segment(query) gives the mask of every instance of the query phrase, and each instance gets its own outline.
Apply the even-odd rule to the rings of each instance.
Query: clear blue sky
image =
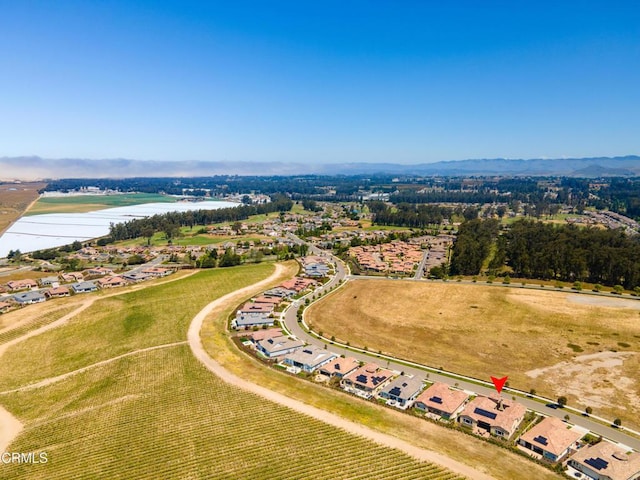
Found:
[[[450,159],[503,157],[517,158],[640,154],[640,1],[506,1],[502,2],[396,1],[174,1],[56,1],[0,0],[0,156],[39,155],[43,157],[124,158],[167,160],[194,160],[332,162],[381,162],[416,163]]]

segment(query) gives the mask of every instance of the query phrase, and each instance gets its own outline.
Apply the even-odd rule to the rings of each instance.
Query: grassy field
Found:
[[[457,431],[447,429],[424,420],[347,395],[310,382],[299,379],[268,368],[237,349],[232,343],[228,332],[225,332],[225,321],[238,302],[230,302],[226,307],[221,307],[211,313],[205,322],[201,334],[204,347],[213,358],[236,375],[301,401],[377,430],[400,438],[415,445],[441,453],[460,462],[465,463],[489,474],[498,480],[512,480],[536,478],[543,480],[559,479],[561,477],[521,457],[502,449],[493,447],[478,439]]]
[[[158,194],[136,193],[129,194],[99,195],[85,195],[58,197],[41,197],[25,215],[32,215],[54,213],[83,213],[107,208],[136,205],[147,203],[172,203],[178,200],[174,197]]]
[[[16,324],[4,326],[3,317],[8,317],[7,324],[16,318],[9,314],[0,317],[0,346],[10,341],[22,336],[31,331],[49,324],[61,318],[74,310],[77,307],[69,305],[59,305],[58,308],[52,309],[45,314],[33,315],[34,312],[23,309],[20,313],[28,312],[29,318]]]
[[[139,354],[86,372],[45,388],[3,397],[2,402],[28,425],[12,448],[16,451],[46,451],[50,457],[47,465],[25,466],[1,466],[0,475],[6,478],[124,478],[252,478],[295,479],[372,478],[385,471],[385,478],[448,479],[459,478],[429,464],[416,462],[396,451],[381,447],[226,385],[198,364],[185,345]]]
[[[268,237],[254,234],[248,235],[215,236],[213,235],[195,233],[198,229],[194,229],[194,233],[182,233],[184,236],[172,239],[172,244],[185,246],[200,245],[211,245],[229,242],[235,243],[239,242],[251,241],[255,242],[268,239]],[[130,247],[133,246],[148,246],[147,238],[138,238],[119,242],[117,242],[113,245]],[[155,246],[164,246],[168,245],[168,241],[164,233],[160,232],[155,234],[151,239],[150,245]]]
[[[0,395],[0,403],[24,423],[25,429],[11,446],[11,451],[34,452],[47,451],[49,463],[36,465],[0,465],[0,478],[99,478],[122,479],[136,478],[295,479],[372,478],[382,476],[393,479],[433,479],[452,480],[460,478],[431,464],[418,462],[395,450],[379,446],[225,384],[201,366],[193,357],[187,345],[176,345],[157,350],[135,353],[135,349],[185,339],[190,317],[210,301],[223,294],[266,277],[273,271],[270,264],[203,272],[174,283],[175,292],[170,292],[166,284],[112,298],[98,300],[92,315],[83,315],[68,325],[41,335],[37,346],[28,341],[7,351],[2,360],[3,379],[10,385],[10,373],[4,364],[17,368],[26,361],[22,354],[31,350],[30,364],[17,372],[22,384],[89,365],[128,351],[131,355],[85,371],[40,388]]]
[[[632,308],[604,307],[603,302],[624,301],[558,291],[543,291],[495,286],[436,283],[423,284],[385,280],[357,280],[309,308],[305,317],[316,329],[352,344],[386,352],[435,367],[484,379],[494,376],[509,375],[510,386],[528,391],[532,388],[540,394],[555,398],[565,394],[573,406],[591,406],[596,414],[611,418],[620,417],[626,425],[638,427],[640,385],[637,381],[640,346],[640,304],[633,300],[625,300]],[[530,372],[541,368],[548,368],[536,376]],[[569,379],[564,372],[572,372]]]
[[[9,349],[0,363],[0,390],[15,388],[28,383],[57,375],[137,349],[184,340],[188,323],[205,303],[265,276],[274,268],[268,264],[259,264],[246,267],[208,270],[181,280],[99,300],[83,312],[72,322],[49,333],[31,338]],[[42,361],[32,362],[34,351],[38,351]]]
[[[7,184],[0,184],[0,234],[22,215],[29,205],[39,197],[38,190],[45,187],[47,183],[26,183],[16,184],[11,183]]]

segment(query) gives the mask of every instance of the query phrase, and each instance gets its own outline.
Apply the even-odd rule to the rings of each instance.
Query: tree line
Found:
[[[572,225],[557,226],[531,221],[521,221],[513,224],[512,228],[504,235],[506,240],[503,246],[506,264],[512,268],[515,275],[523,277],[569,281],[585,281],[612,286],[622,285],[629,290],[640,285],[640,264],[637,260],[640,256],[640,238],[627,236],[622,230],[603,230],[596,228],[582,228]]]
[[[516,277],[573,282],[582,281],[610,286],[621,285],[629,290],[640,285],[640,237],[629,236],[620,230],[602,230],[594,227],[580,228],[574,225],[555,225],[529,220],[521,220],[514,223],[509,230],[500,235],[498,221],[493,219],[485,220],[475,219],[462,223],[454,246],[450,270],[450,274],[475,275],[480,273],[485,262],[493,251],[488,267],[491,271],[510,267]]]
[[[271,197],[272,201],[268,203],[256,205],[241,205],[234,207],[211,210],[200,210],[185,212],[171,212],[117,224],[111,224],[109,238],[113,241],[125,240],[142,237],[149,237],[158,232],[164,232],[168,240],[178,235],[181,227],[192,227],[196,225],[206,225],[224,222],[233,222],[243,220],[253,215],[290,211],[293,205],[293,201],[283,194],[276,194]]]
[[[466,221],[460,225],[452,253],[450,272],[455,275],[475,275],[481,272],[483,263],[489,254],[492,244],[499,232],[499,221],[495,219],[490,219],[484,220],[476,218]]]
[[[373,216],[372,220],[374,225],[385,225],[400,226],[412,228],[425,228],[430,225],[440,225],[444,219],[450,219],[453,213],[453,209],[449,207],[443,207],[436,205],[416,205],[408,203],[402,203],[393,208],[380,201],[375,201],[367,203]]]

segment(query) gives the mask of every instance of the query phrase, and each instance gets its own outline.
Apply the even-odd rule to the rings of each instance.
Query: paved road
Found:
[[[453,378],[449,375],[442,375],[435,369],[423,366],[410,366],[404,363],[400,363],[391,357],[384,356],[380,357],[374,353],[359,352],[345,346],[334,345],[327,346],[336,353],[354,357],[360,361],[367,362],[373,361],[385,367],[411,375],[418,376],[424,378],[428,375],[428,380],[454,384],[459,388],[484,395],[495,394],[494,386],[481,386],[476,383],[464,380],[465,377]],[[538,401],[523,394],[505,389],[502,395],[508,397],[516,395],[519,401],[529,409],[546,415],[564,419],[565,415],[569,415],[569,422],[589,430],[597,434],[634,449],[640,451],[640,439],[625,434],[623,429],[618,429],[601,424],[583,416],[579,412],[567,407],[563,409],[551,409]],[[297,320],[297,311],[299,306],[304,304],[305,298],[317,297],[317,293],[330,290],[332,286],[339,285],[341,280],[347,281],[351,277],[347,275],[343,262],[327,252],[310,245],[309,252],[328,257],[336,264],[336,274],[329,282],[312,293],[294,302],[283,314],[282,319],[286,327],[292,334],[308,343],[323,348],[327,342],[309,334]],[[414,279],[406,279],[403,281],[417,281]],[[553,403],[550,399],[544,403]],[[303,241],[295,237],[296,241]],[[370,277],[378,279],[382,277]]]
[[[424,273],[426,263],[429,255],[429,251],[428,249],[423,252],[423,257],[417,268],[416,273],[414,277],[415,280],[419,280],[423,278],[425,271]]]

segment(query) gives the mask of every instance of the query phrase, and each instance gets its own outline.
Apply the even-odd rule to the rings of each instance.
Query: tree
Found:
[[[592,408],[588,406],[588,407],[585,408],[585,413],[587,416],[592,414]]]
[[[559,396],[557,400],[557,404],[563,407],[567,404],[567,398],[564,396]]]
[[[150,226],[148,226],[143,229],[142,236],[147,239],[147,246],[151,245],[151,240],[155,232],[153,228]]]
[[[242,227],[241,223],[236,221],[232,225],[232,229],[238,234],[241,232],[242,228]]]
[[[622,422],[620,418],[616,418],[613,423],[616,427],[620,427],[622,424]]]
[[[219,264],[220,267],[226,267],[238,265],[241,263],[241,257],[233,252],[229,247],[225,252],[220,259]]]

